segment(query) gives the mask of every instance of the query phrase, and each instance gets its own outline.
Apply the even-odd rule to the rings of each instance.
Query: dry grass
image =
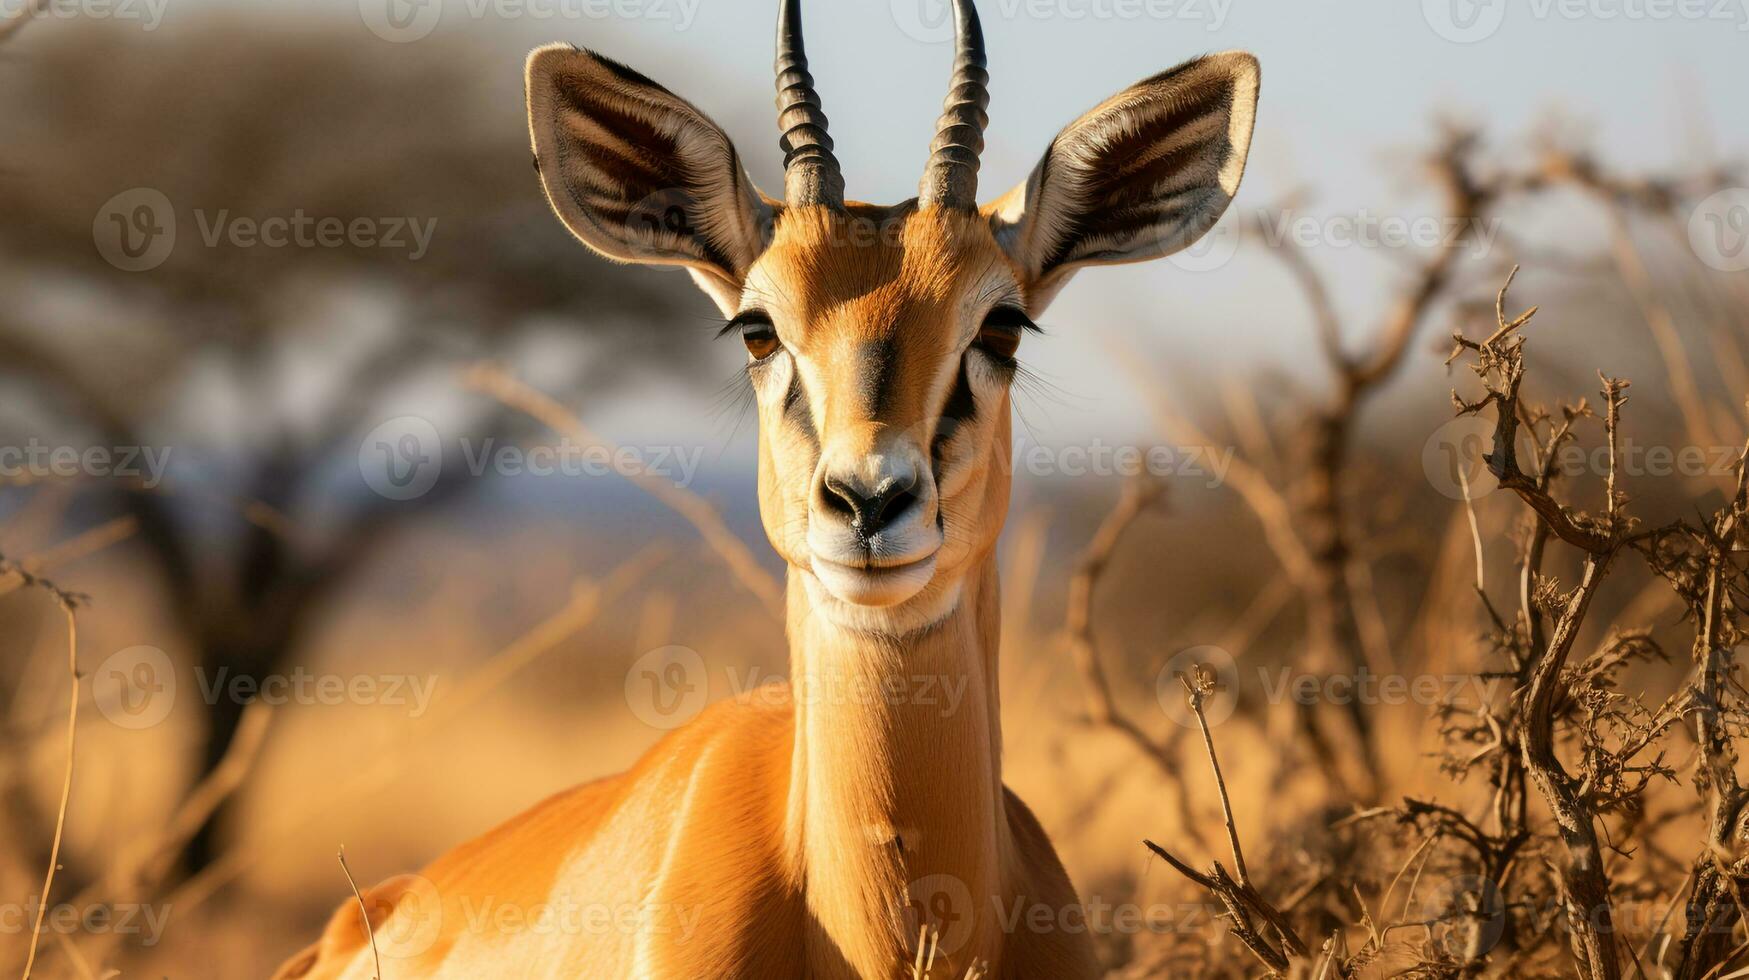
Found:
[[[1621,465],[1630,434],[1667,446],[1741,444],[1744,341],[1706,316],[1743,317],[1742,292],[1672,297],[1633,222],[1666,228],[1671,211],[1720,179],[1621,180],[1577,153],[1550,150],[1527,169],[1480,165],[1475,134],[1452,131],[1427,155],[1427,172],[1454,220],[1486,220],[1556,188],[1580,189],[1612,215],[1611,269],[1645,345],[1665,371],[1641,378],[1629,413],[1626,383],[1605,377],[1598,410],[1582,400],[1540,408],[1531,390],[1592,362],[1529,357],[1526,336],[1559,337],[1561,308],[1508,318],[1500,268],[1442,250],[1411,266],[1360,353],[1307,257],[1281,252],[1287,276],[1304,291],[1329,391],[1274,399],[1249,383],[1228,386],[1224,424],[1166,405],[1160,372],[1137,355],[1120,358],[1160,399],[1161,440],[1243,448],[1221,496],[1191,500],[1152,484],[1036,487],[1013,517],[1003,557],[1005,776],[1049,830],[1085,898],[1142,910],[1141,926],[1102,929],[1096,939],[1115,976],[1438,976],[1723,977],[1744,964],[1745,806],[1734,745],[1744,725],[1733,648],[1742,642],[1745,483],[1741,470],[1647,486]],[[147,732],[124,731],[89,711],[90,684],[66,686],[34,587],[62,567],[100,602],[80,612],[84,664],[146,636],[176,637],[159,588],[128,548],[132,519],[79,522],[69,486],[19,486],[0,543],[35,558],[0,567],[7,663],[0,769],[0,902],[55,891],[74,909],[146,907],[170,916],[162,937],[37,927],[0,956],[40,975],[258,975],[306,940],[345,894],[328,861],[339,839],[352,843],[365,882],[408,869],[560,787],[622,768],[659,735],[620,696],[626,662],[658,645],[700,650],[721,698],[726,677],[785,668],[776,581],[760,549],[708,499],[657,482],[644,488],[681,517],[657,533],[529,518],[503,532],[438,521],[335,598],[299,654],[312,670],[439,677],[441,694],[421,717],[354,704],[250,711],[222,764],[202,775],[185,762],[202,722],[187,706]],[[1457,360],[1473,369],[1458,409],[1485,422],[1493,445],[1481,477],[1506,491],[1450,502],[1427,492],[1414,453],[1437,418],[1379,427],[1396,391],[1447,387],[1421,343],[1445,320],[1457,324]],[[1252,676],[1279,666],[1319,681],[1365,674],[1473,681],[1426,704],[1271,697]],[[1198,672],[1184,695],[1193,725],[1174,724],[1155,680],[1172,652],[1206,643],[1231,655],[1237,710],[1215,719],[1211,678]],[[579,441],[593,432],[555,401],[490,368],[467,384]],[[185,842],[229,799],[239,804],[218,860],[189,875],[174,865]],[[1592,478],[1571,480],[1557,464],[1565,447],[1599,447],[1608,464]],[[932,977],[926,933],[912,976]],[[72,733],[82,740],[78,773],[66,761]]]
[[[1521,498],[1530,517],[1517,562],[1523,602],[1512,617],[1498,612],[1478,566],[1476,600],[1487,612],[1493,656],[1475,675],[1509,680],[1503,699],[1441,705],[1444,769],[1457,780],[1479,773],[1493,791],[1478,819],[1458,806],[1405,796],[1399,805],[1364,808],[1334,825],[1347,831],[1386,821],[1414,830],[1401,849],[1378,848],[1364,865],[1332,873],[1319,887],[1354,895],[1356,917],[1323,930],[1330,938],[1314,958],[1290,918],[1264,898],[1250,881],[1202,705],[1214,686],[1206,674],[1186,683],[1190,704],[1202,728],[1232,848],[1234,875],[1216,862],[1202,874],[1149,840],[1145,846],[1223,903],[1235,937],[1275,975],[1360,976],[1391,958],[1393,975],[1442,976],[1549,971],[1596,978],[1632,976],[1711,977],[1729,969],[1746,948],[1733,938],[1746,929],[1739,899],[1749,864],[1734,838],[1745,813],[1734,742],[1749,726],[1749,693],[1741,687],[1734,652],[1747,635],[1742,609],[1748,594],[1749,445],[1738,455],[1734,489],[1713,512],[1644,529],[1631,513],[1619,462],[1628,382],[1602,376],[1602,434],[1608,450],[1603,510],[1591,515],[1556,499],[1557,459],[1594,415],[1583,399],[1553,412],[1524,404],[1526,330],[1537,310],[1507,319],[1503,286],[1496,303],[1496,328],[1480,342],[1456,333],[1452,361],[1469,356],[1484,393],[1473,401],[1453,394],[1460,415],[1495,415],[1487,469],[1500,486]],[[1638,663],[1672,661],[1647,628],[1627,627],[1594,606],[1614,561],[1635,554],[1688,612],[1694,664],[1672,692],[1653,704],[1624,681]],[[1667,757],[1683,724],[1692,725],[1694,810],[1707,832],[1683,879],[1634,851],[1658,846],[1645,822],[1655,782],[1682,782]],[[1440,847],[1453,848],[1444,872],[1465,883],[1431,909],[1409,914],[1415,885]],[[1579,581],[1567,592],[1545,571],[1546,547],[1557,539],[1582,553]],[[1668,896],[1656,922],[1620,922],[1615,905],[1634,894],[1624,883]],[[1598,652],[1572,663],[1579,638],[1594,615],[1609,622]],[[1361,897],[1367,873],[1396,869],[1376,906]],[[1666,931],[1679,894],[1690,891],[1686,928]],[[1391,895],[1413,871],[1402,914],[1390,916]],[[1402,929],[1424,933],[1420,943],[1392,942],[1387,936]],[[1521,459],[1521,424],[1533,449],[1529,460]],[[1532,794],[1548,811],[1548,820],[1532,816]],[[1485,544],[1476,533],[1477,561],[1485,560]]]

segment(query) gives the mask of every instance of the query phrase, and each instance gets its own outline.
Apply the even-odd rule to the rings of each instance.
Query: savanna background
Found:
[[[1600,853],[1624,976],[1735,976],[1747,961],[1735,752],[1744,541],[1739,461],[1749,432],[1749,11],[1734,4],[986,0],[993,101],[982,179],[988,195],[1021,180],[1058,128],[1120,87],[1205,50],[1253,50],[1266,76],[1249,170],[1234,208],[1205,245],[1167,261],[1081,273],[1021,350],[1014,499],[1003,547],[1005,773],[1051,834],[1086,902],[1114,976],[1608,974],[1576,939],[1572,847],[1520,746],[1542,717]],[[306,942],[350,890],[336,851],[361,884],[408,870],[565,786],[620,769],[705,703],[785,673],[775,562],[754,510],[752,424],[734,380],[743,356],[683,274],[611,266],[588,255],[551,216],[530,167],[521,96],[522,54],[537,42],[572,41],[628,62],[696,103],[728,129],[761,187],[781,185],[771,93],[771,5],[737,0],[306,2],[0,0],[0,686],[0,969],[46,977],[259,977]],[[811,4],[808,49],[855,199],[911,197],[949,67],[946,8],[933,0]],[[1202,705],[1255,890],[1292,928],[1242,901],[1237,912],[1143,846],[1146,837],[1195,869],[1234,864],[1206,744],[1181,682],[1202,664],[1218,682]],[[1565,445],[1554,476],[1516,493],[1484,463],[1503,403],[1530,422],[1524,460]],[[1621,546],[1571,629],[1547,704],[1526,696],[1562,634],[1589,540],[1577,526]],[[1523,388],[1455,421],[1454,388],[1471,403],[1511,373],[1511,353],[1489,343],[1448,363],[1454,331],[1475,343],[1525,338]],[[272,220],[337,219],[345,233],[266,241]],[[1610,415],[1599,372],[1634,382],[1615,427],[1562,406]],[[1705,533],[1622,542],[1630,512],[1642,530],[1684,520]],[[1588,515],[1531,517],[1543,492]]]

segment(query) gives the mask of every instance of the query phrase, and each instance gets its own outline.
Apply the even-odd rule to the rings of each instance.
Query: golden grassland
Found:
[[[1005,779],[1039,814],[1094,915],[1109,915],[1099,943],[1115,975],[1253,975],[1259,970],[1216,901],[1148,853],[1145,837],[1198,866],[1228,857],[1222,804],[1229,803],[1260,889],[1299,923],[1312,947],[1339,936],[1353,975],[1382,976],[1427,967],[1465,928],[1440,918],[1463,867],[1445,835],[1403,815],[1357,823],[1358,804],[1437,799],[1484,822],[1492,790],[1482,776],[1456,782],[1440,763],[1452,751],[1441,706],[1463,715],[1512,703],[1514,691],[1470,686],[1494,649],[1475,583],[1506,583],[1516,565],[1525,507],[1506,490],[1484,495],[1472,508],[1431,494],[1409,469],[1368,537],[1361,618],[1378,672],[1434,681],[1435,695],[1369,701],[1363,746],[1335,727],[1323,733],[1344,757],[1334,766],[1309,745],[1305,721],[1338,699],[1283,697],[1283,669],[1305,677],[1307,607],[1249,516],[1226,493],[1176,502],[1112,480],[1078,496],[1050,486],[1022,494],[1002,548],[1005,632],[1002,672]],[[113,965],[127,976],[258,976],[309,938],[349,889],[334,852],[344,844],[351,873],[366,882],[407,870],[564,786],[623,769],[663,734],[626,688],[627,669],[646,651],[677,644],[703,657],[712,700],[784,673],[782,630],[750,581],[763,567],[735,571],[695,534],[652,542],[550,519],[484,535],[457,521],[430,525],[384,556],[312,634],[310,673],[403,678],[433,683],[429,704],[293,704],[253,714],[236,767],[216,789],[237,798],[220,860],[187,879],[149,859],[177,841],[201,795],[189,758],[201,727],[197,698],[183,696],[165,721],[137,731],[110,722],[85,687],[57,899],[127,906],[130,890],[168,918],[153,944],[78,930],[44,930],[39,976],[78,976]],[[35,487],[4,527],[14,563],[2,608],[11,627],[14,731],[3,760],[37,822],[54,813],[65,770],[66,635],[52,593],[31,587],[30,570],[94,598],[77,609],[81,668],[167,630],[147,572],[127,559],[125,525],[68,538],[70,487]],[[1623,931],[1634,945],[1665,935],[1702,820],[1687,773],[1694,751],[1676,725],[1669,765],[1683,777],[1650,784],[1632,807],[1599,818],[1619,839],[1610,859]],[[1206,643],[1233,655],[1237,710],[1211,725],[1227,785],[1218,794],[1192,717],[1169,704],[1173,654]],[[1581,644],[1604,649],[1632,623],[1682,651],[1682,600],[1642,574],[1609,586]],[[1560,974],[1558,940],[1514,932],[1521,949],[1493,952],[1483,972]],[[1615,688],[1656,700],[1688,674],[1679,662],[1626,665]],[[11,840],[0,873],[5,896],[40,891],[41,857]],[[1642,481],[1648,507],[1730,489],[1715,473],[1670,486]],[[1549,821],[1533,795],[1529,825],[1546,835]],[[1570,581],[1575,561],[1560,557],[1547,570]],[[1648,403],[1669,389],[1651,382],[1636,389]],[[1124,908],[1146,918],[1144,928],[1119,925]],[[1386,468],[1370,447],[1355,466]],[[182,666],[179,692],[200,683]]]

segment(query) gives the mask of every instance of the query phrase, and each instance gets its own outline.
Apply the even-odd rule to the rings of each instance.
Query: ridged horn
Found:
[[[930,149],[930,155],[919,191],[919,204],[975,211],[978,173],[989,104],[987,63],[981,25],[973,0],[954,0],[956,54],[948,92]]]
[[[832,152],[833,144],[805,54],[799,0],[782,0],[778,28],[775,67],[780,145],[785,154],[785,200],[791,206],[819,205],[837,209],[843,207],[844,183],[839,163]]]

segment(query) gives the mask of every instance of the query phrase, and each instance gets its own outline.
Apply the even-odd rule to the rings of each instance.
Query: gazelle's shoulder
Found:
[[[684,749],[690,741],[702,750],[756,753],[775,751],[786,754],[794,733],[793,697],[789,683],[776,682],[749,689],[710,705],[693,720],[664,742],[673,741],[681,743],[670,747]]]

